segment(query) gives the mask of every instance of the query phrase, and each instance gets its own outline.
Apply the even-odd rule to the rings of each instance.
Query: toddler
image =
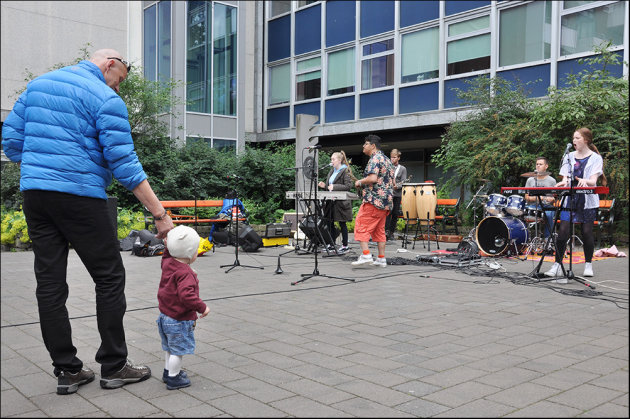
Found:
[[[199,298],[199,283],[196,272],[189,266],[197,259],[200,237],[194,229],[184,226],[179,226],[169,231],[165,241],[165,249],[161,260],[162,273],[158,291],[159,313],[157,321],[162,347],[165,352],[165,368],[162,376],[168,390],[178,389],[190,386],[190,381],[187,375],[181,368],[183,355],[194,353],[195,346],[194,329],[198,313],[202,313],[198,318],[202,318],[209,314],[210,308]]]

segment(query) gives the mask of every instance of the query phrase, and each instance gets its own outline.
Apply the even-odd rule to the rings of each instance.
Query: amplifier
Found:
[[[265,233],[263,237],[265,238],[284,237],[289,237],[291,233],[291,223],[267,223]]]

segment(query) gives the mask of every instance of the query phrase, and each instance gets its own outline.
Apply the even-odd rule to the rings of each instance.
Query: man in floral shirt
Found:
[[[355,240],[359,241],[362,252],[357,261],[352,262],[352,266],[367,266],[372,265],[386,267],[385,251],[386,239],[385,229],[386,219],[393,206],[393,194],[394,168],[389,158],[387,158],[381,150],[380,136],[368,135],[363,146],[363,153],[371,157],[364,171],[364,178],[357,180],[355,186],[362,191],[363,202],[356,217],[354,235]],[[378,244],[378,258],[373,261],[368,245],[370,238]]]

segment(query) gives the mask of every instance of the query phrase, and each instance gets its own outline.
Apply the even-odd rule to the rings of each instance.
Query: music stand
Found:
[[[238,213],[241,212],[237,209],[237,213],[236,220],[234,218],[234,206],[238,206],[238,194],[236,188],[233,189],[234,194],[233,205],[230,212],[230,222],[233,226],[234,221],[236,221],[235,235],[235,260],[233,264],[229,265],[220,265],[220,268],[222,268],[230,266],[231,267],[224,272],[229,273],[233,269],[239,266],[245,268],[264,269],[264,267],[258,266],[242,265],[239,260],[238,256],[239,252],[238,250],[239,246],[239,220]],[[242,178],[235,176],[231,176],[238,180]]]
[[[291,283],[291,285],[295,285],[313,277],[318,276],[329,278],[347,280],[355,283],[355,279],[332,276],[321,274],[318,269],[318,247],[320,239],[324,238],[320,236],[317,240],[312,240],[312,244],[314,244],[315,263],[313,273],[309,274],[301,274],[302,279]],[[318,231],[318,205],[317,194],[318,160],[317,149],[314,149],[314,160],[312,178],[315,182],[311,182],[311,188],[312,190],[314,185],[314,195],[315,211],[313,212],[314,222],[314,228],[317,233]],[[321,241],[325,243],[322,239]]]

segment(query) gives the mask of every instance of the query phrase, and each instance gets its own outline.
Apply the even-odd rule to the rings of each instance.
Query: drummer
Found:
[[[528,177],[525,187],[556,187],[556,180],[552,177],[548,171],[548,158],[541,156],[536,158],[536,168],[535,172],[536,176]],[[546,225],[543,230],[544,238],[548,238],[553,231],[553,227],[555,211],[554,204],[555,199],[553,195],[546,195],[541,197],[542,204],[545,211],[546,219]],[[532,210],[540,210],[537,196],[526,194],[525,199],[528,204],[527,209]]]

